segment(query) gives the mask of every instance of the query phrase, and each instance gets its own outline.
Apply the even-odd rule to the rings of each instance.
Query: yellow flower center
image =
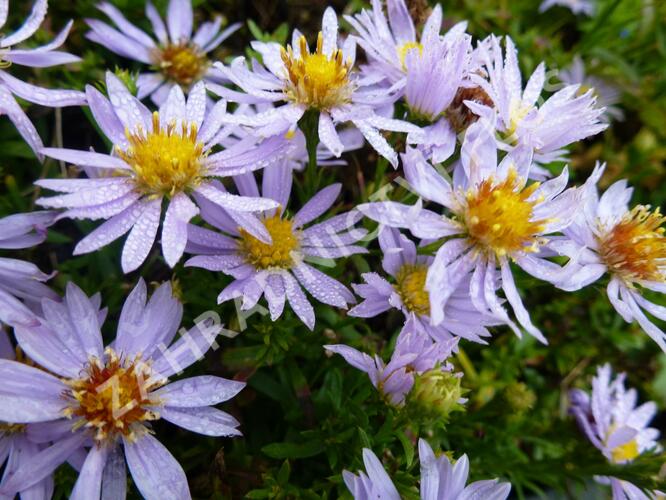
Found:
[[[169,44],[164,47],[155,50],[153,54],[153,59],[157,68],[163,73],[166,78],[183,86],[187,87],[203,77],[210,64],[206,55],[197,45],[186,42],[185,43]]]
[[[405,264],[399,270],[396,277],[396,283],[394,287],[406,308],[411,312],[420,315],[429,315],[430,309],[429,293],[425,288],[426,277],[428,268],[424,265],[414,264]]]
[[[658,209],[653,212],[649,211],[649,206],[640,205],[627,212],[621,220],[604,236],[600,240],[600,255],[610,270],[628,281],[641,280],[665,282],[666,278],[666,241],[663,224],[666,219]]]
[[[342,51],[338,48],[329,56],[322,53],[323,37],[321,31],[318,36],[316,51],[311,54],[304,36],[299,39],[300,57],[296,56],[291,46],[282,50],[282,59],[288,72],[289,82],[286,90],[289,98],[293,101],[318,110],[327,110],[331,108],[351,101],[351,86],[348,78],[351,68],[351,61],[344,62]]]
[[[539,201],[527,201],[540,184],[535,182],[526,188],[517,176],[513,168],[502,182],[496,184],[493,179],[486,179],[474,190],[470,189],[466,194],[467,205],[463,217],[469,236],[475,244],[481,246],[484,251],[493,251],[498,257],[517,251],[536,251],[540,242],[537,235],[542,231],[547,220],[532,221],[534,205]]]
[[[145,426],[135,425],[146,421],[159,419],[159,415],[150,409],[161,405],[160,401],[151,399],[149,392],[164,384],[165,380],[157,380],[151,379],[152,372],[149,366],[141,361],[138,357],[132,361],[120,359],[112,349],[105,350],[106,361],[92,357],[83,378],[65,381],[70,388],[63,396],[71,403],[64,413],[68,418],[81,417],[74,428],[87,427],[94,430],[94,439],[98,442],[113,439],[122,434],[131,440],[135,440],[137,432],[146,432]]]
[[[403,71],[407,70],[406,69],[406,57],[409,52],[413,50],[418,50],[420,56],[423,52],[423,45],[418,42],[406,42],[397,48],[397,52]]]
[[[638,445],[635,439],[616,447],[611,451],[612,461],[615,463],[624,463],[630,461],[634,459],[640,454],[639,450]]]
[[[292,220],[282,219],[279,213],[272,217],[265,219],[264,224],[272,239],[272,243],[265,243],[241,228],[240,233],[239,251],[248,263],[259,269],[267,269],[272,268],[289,269],[294,263],[293,253],[299,249],[299,240],[294,232]]]
[[[26,424],[0,423],[0,433],[6,435],[16,434],[24,432],[26,428]]]
[[[135,175],[135,181],[139,190],[149,195],[172,195],[195,187],[200,181],[203,174],[204,145],[197,138],[197,128],[193,123],[188,126],[183,125],[184,131],[178,130],[175,123],[169,124],[164,128],[160,127],[159,113],[153,112],[153,131],[146,133],[143,129],[133,133],[125,132],[130,146],[124,151],[117,149],[118,156],[131,166]]]

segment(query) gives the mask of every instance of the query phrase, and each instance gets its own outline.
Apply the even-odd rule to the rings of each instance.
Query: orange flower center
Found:
[[[68,418],[80,417],[74,428],[86,427],[94,430],[94,439],[99,443],[124,435],[130,440],[136,439],[136,434],[148,432],[141,423],[159,418],[158,414],[152,409],[161,405],[160,401],[151,398],[149,392],[166,383],[164,379],[155,380],[151,378],[152,372],[149,366],[138,358],[131,361],[121,359],[112,349],[108,348],[105,352],[106,361],[92,357],[82,378],[65,381],[70,388],[63,396],[71,403],[64,413]]]
[[[616,225],[600,239],[601,257],[610,270],[628,281],[642,280],[666,282],[666,241],[663,224],[666,219],[658,209],[653,212],[649,211],[649,206],[639,205],[628,211]]]
[[[158,69],[164,74],[166,78],[183,86],[188,87],[203,77],[210,64],[206,55],[197,45],[187,42],[183,43],[169,44],[154,51],[153,58]]]

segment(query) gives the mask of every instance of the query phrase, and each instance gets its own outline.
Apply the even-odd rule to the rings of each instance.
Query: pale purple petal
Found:
[[[230,415],[220,410],[210,407],[180,408],[166,407],[161,410],[161,417],[166,420],[185,429],[205,435],[212,436],[240,436],[241,432],[236,428],[240,425],[238,421]]]
[[[70,496],[70,500],[87,500],[100,498],[102,483],[102,478],[108,455],[109,450],[108,446],[93,446],[89,451]]]
[[[226,379],[215,376],[198,376],[176,381],[152,393],[164,401],[164,405],[170,407],[195,407],[215,405],[232,398],[245,387],[245,383]]]
[[[146,434],[132,444],[124,438],[125,457],[134,482],[142,495],[149,499],[174,500],[187,500],[191,499],[186,476],[182,468],[176,460],[162,444],[150,434]]]
[[[142,214],[134,224],[126,241],[123,248],[121,260],[121,265],[124,273],[128,273],[138,268],[144,261],[148,255],[155,239],[160,221],[162,198],[160,197],[146,203]]]

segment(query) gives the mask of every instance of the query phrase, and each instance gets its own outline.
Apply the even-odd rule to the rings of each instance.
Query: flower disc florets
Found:
[[[149,195],[172,195],[194,188],[200,181],[203,174],[204,145],[197,138],[198,131],[195,124],[183,125],[182,131],[174,122],[161,127],[158,111],[153,116],[153,129],[150,133],[142,130],[133,133],[125,132],[130,146],[125,150],[117,150],[118,155],[133,168],[138,189],[142,192]]]
[[[621,220],[600,238],[600,255],[610,270],[627,281],[641,280],[662,282],[666,281],[666,241],[663,224],[666,219],[658,209],[651,213],[649,206],[638,205],[626,213]]]
[[[154,50],[153,55],[155,65],[163,74],[167,79],[186,87],[202,79],[210,65],[210,62],[203,51],[195,44],[187,41],[179,43],[169,44]]]
[[[532,220],[535,206],[538,201],[529,199],[540,184],[535,182],[526,188],[513,169],[506,177],[502,182],[496,182],[492,178],[482,181],[476,189],[470,189],[465,196],[467,203],[463,219],[471,240],[479,246],[500,256],[506,255],[516,251],[536,250],[539,244],[537,236],[544,228],[547,220]]]
[[[98,442],[112,440],[121,435],[133,440],[137,437],[137,433],[147,432],[142,422],[159,419],[159,415],[153,409],[161,405],[160,401],[152,398],[149,393],[165,383],[164,378],[155,379],[149,366],[138,357],[133,360],[126,360],[119,357],[110,347],[105,352],[105,359],[91,358],[82,378],[65,381],[71,389],[63,395],[70,402],[64,413],[68,418],[80,417],[74,427],[88,427],[94,429],[94,439]]]
[[[279,213],[275,216],[265,219],[264,224],[272,239],[272,243],[266,243],[258,239],[243,229],[240,229],[240,240],[239,247],[242,255],[248,263],[259,269],[267,269],[274,268],[287,269],[291,268],[294,262],[293,252],[297,251],[299,247],[299,241],[293,229],[293,224],[291,220],[281,218]]]
[[[428,291],[425,289],[425,285],[428,268],[426,265],[418,264],[405,264],[400,269],[396,275],[396,283],[394,286],[406,309],[418,315],[429,315],[430,311],[430,303]]]
[[[343,54],[340,49],[336,49],[329,55],[323,53],[323,34],[319,32],[315,53],[310,53],[305,36],[300,36],[299,43],[300,55],[296,55],[290,45],[282,51],[282,59],[287,70],[289,82],[286,90],[287,94],[292,101],[306,105],[311,108],[322,110],[327,110],[350,102],[352,90],[349,78],[352,63],[343,61]]]

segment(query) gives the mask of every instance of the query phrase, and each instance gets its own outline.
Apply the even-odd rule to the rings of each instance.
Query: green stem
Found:
[[[308,155],[308,164],[305,173],[305,183],[308,194],[313,195],[318,186],[317,155],[317,147],[319,143],[318,129],[319,113],[317,110],[307,110],[299,121],[298,126],[304,134],[306,141],[306,148]]]

